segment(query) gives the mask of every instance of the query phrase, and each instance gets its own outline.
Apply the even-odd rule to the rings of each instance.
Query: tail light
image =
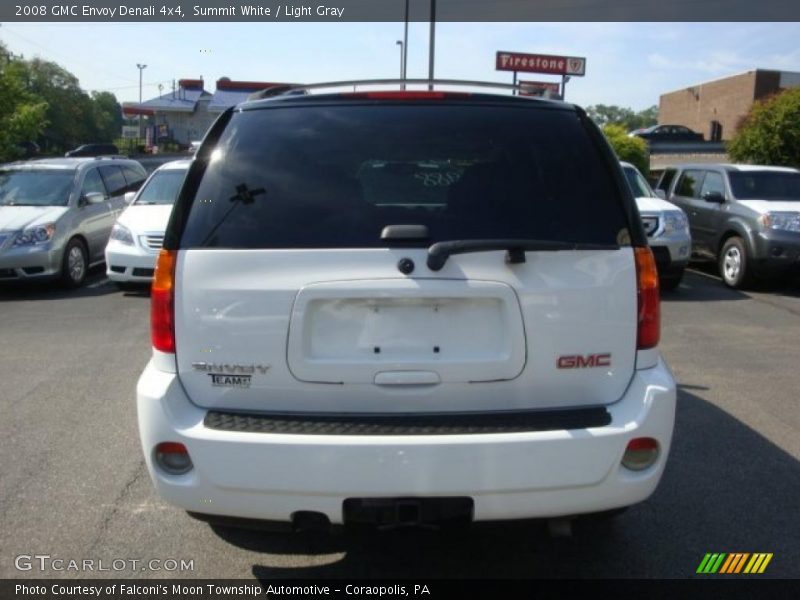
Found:
[[[174,276],[177,253],[174,251],[162,249],[158,258],[151,290],[151,336],[152,346],[157,350],[167,353],[175,353],[174,316]]]
[[[660,337],[660,304],[658,275],[653,254],[649,247],[635,247],[635,254],[637,277],[638,307],[638,319],[637,350],[652,348],[658,345]]]
[[[659,452],[658,442],[654,439],[645,437],[646,438],[635,438],[630,441],[627,446],[621,462],[623,466],[631,470],[638,471],[646,469],[653,465],[657,460]]]
[[[160,468],[169,473],[174,475],[185,474],[193,468],[192,462],[187,449],[184,444],[176,442],[163,442],[156,445],[154,453],[156,462]]]

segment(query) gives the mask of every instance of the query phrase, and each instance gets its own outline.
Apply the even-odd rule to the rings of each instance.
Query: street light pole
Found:
[[[433,90],[434,68],[435,42],[435,31],[436,9],[436,0],[430,0],[431,4],[430,15],[430,31],[429,54],[429,82],[429,90]]]
[[[405,68],[404,53],[404,42],[401,40],[397,40],[396,43],[400,48],[400,75],[401,79],[405,79],[404,72]],[[405,87],[403,84],[403,90]]]
[[[408,39],[409,17],[409,0],[405,0],[405,11],[404,34],[403,44],[402,48],[403,54],[402,65],[403,63],[402,72],[402,78],[404,81],[407,77],[407,61]],[[402,88],[405,89],[405,83]]]
[[[138,125],[139,137],[141,140],[142,134],[142,116],[141,112],[142,94],[142,71],[148,66],[145,64],[141,64],[137,63],[137,67],[139,70],[139,106]]]

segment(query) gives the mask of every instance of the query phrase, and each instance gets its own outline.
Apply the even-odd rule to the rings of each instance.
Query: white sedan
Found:
[[[171,214],[172,208],[192,160],[177,160],[165,164],[154,171],[139,191],[131,203],[120,216],[113,228],[105,252],[108,279],[122,286],[134,283],[149,283],[152,279],[157,257],[163,243],[164,233]]]

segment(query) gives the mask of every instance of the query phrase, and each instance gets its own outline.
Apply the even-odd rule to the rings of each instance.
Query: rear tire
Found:
[[[82,242],[77,238],[73,238],[68,243],[65,248],[62,261],[61,280],[64,285],[69,288],[78,288],[83,284],[86,278],[88,270],[88,260],[86,248]]]
[[[747,253],[747,249],[743,239],[737,236],[734,236],[727,239],[724,243],[718,257],[718,264],[720,276],[725,284],[729,287],[735,289],[743,289],[752,285],[754,279],[750,259]]]
[[[678,270],[674,270],[661,276],[659,280],[660,289],[664,291],[671,291],[677,289],[681,281],[684,274],[684,269],[683,267]]]
[[[115,286],[122,292],[132,292],[141,291],[145,289],[144,285],[127,282],[114,282]]]

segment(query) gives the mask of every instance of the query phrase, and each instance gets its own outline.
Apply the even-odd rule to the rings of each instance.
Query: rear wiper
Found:
[[[441,270],[451,255],[483,251],[506,250],[506,263],[525,263],[525,251],[555,251],[578,250],[616,250],[620,247],[615,244],[580,243],[548,240],[522,239],[479,239],[477,240],[458,240],[439,242],[432,245],[428,250],[427,266],[430,270],[435,271]]]

